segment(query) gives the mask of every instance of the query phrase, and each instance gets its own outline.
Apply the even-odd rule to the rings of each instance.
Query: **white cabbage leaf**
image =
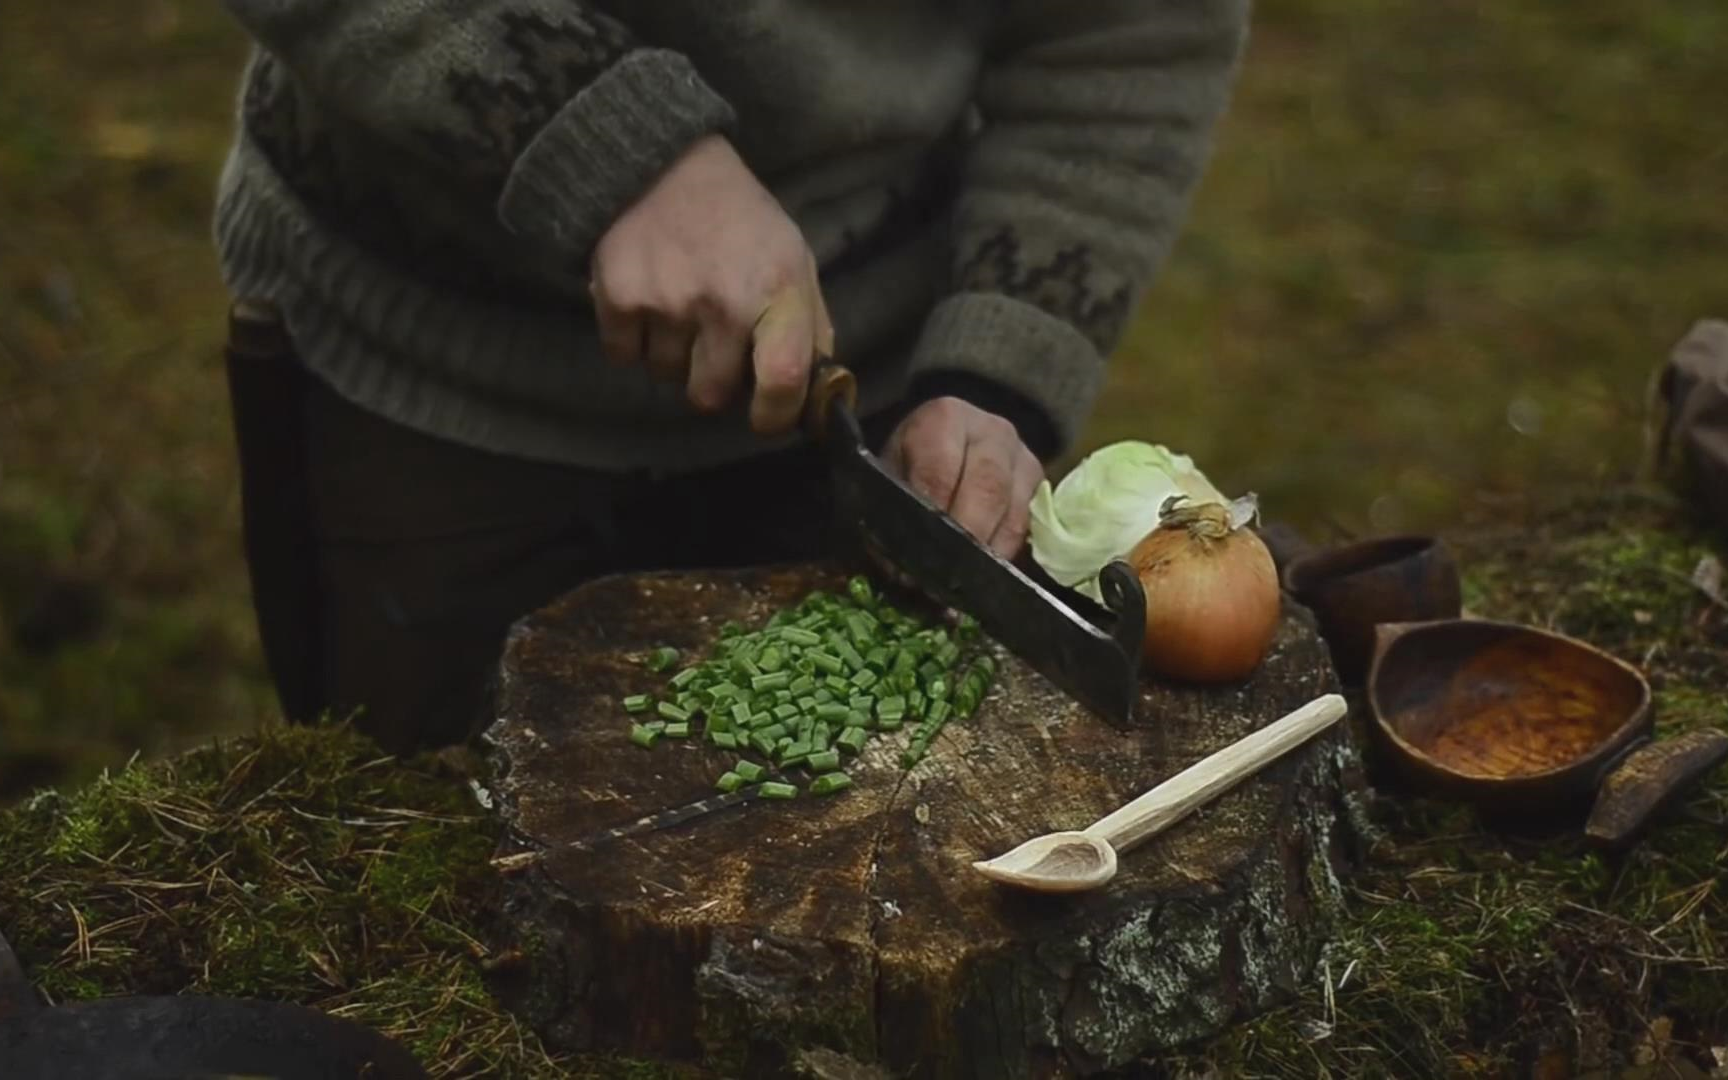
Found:
[[[1101,448],[1086,457],[1054,487],[1046,479],[1036,491],[1031,506],[1030,545],[1034,560],[1055,581],[1099,601],[1098,572],[1112,560],[1124,556],[1157,525],[1164,502],[1172,496],[1185,496],[1188,502],[1229,504],[1229,500],[1213,486],[1186,455],[1173,453],[1163,446],[1128,440]]]

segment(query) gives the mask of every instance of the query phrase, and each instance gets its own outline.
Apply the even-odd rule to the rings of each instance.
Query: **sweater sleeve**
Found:
[[[481,198],[491,200],[505,228],[584,256],[618,214],[699,137],[730,128],[736,118],[727,102],[706,85],[684,55],[640,44],[619,22],[576,0],[225,0],[231,12],[262,45],[330,110]]]
[[[1247,32],[1249,0],[1009,0],[976,93],[983,126],[971,144],[953,222],[952,291],[929,316],[912,356],[912,400],[950,392],[1014,419],[1029,447],[1047,460],[1071,447],[1099,392],[1106,359],[1172,244],[1209,155],[1213,130],[1226,105]]]

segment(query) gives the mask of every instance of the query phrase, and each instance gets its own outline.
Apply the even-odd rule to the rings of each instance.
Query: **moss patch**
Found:
[[[55,1000],[127,993],[234,993],[311,1004],[377,1027],[405,1041],[437,1075],[649,1079],[700,1076],[649,1063],[548,1057],[531,1033],[500,1009],[488,992],[481,919],[494,881],[487,863],[496,838],[469,796],[459,761],[390,762],[344,727],[271,730],[152,765],[133,764],[69,794],[43,793],[0,816],[0,922],[46,996]],[[1564,842],[1517,844],[1484,829],[1468,812],[1431,802],[1379,797],[1371,810],[1382,833],[1370,867],[1349,884],[1340,937],[1295,1002],[1181,1057],[1125,1070],[1124,1077],[1212,1069],[1229,1076],[1401,1075],[1578,1075],[1664,1055],[1712,1068],[1712,1051],[1728,1041],[1728,775],[1718,772],[1630,856],[1610,861]],[[1467,568],[1469,605],[1480,614],[1554,627],[1644,665],[1656,689],[1663,731],[1728,722],[1728,616],[1688,582],[1694,566],[1724,551],[1662,496],[1625,491],[1495,523],[1453,538]]]
[[[1728,770],[1719,770],[1637,848],[1622,859],[1603,859],[1564,837],[1541,844],[1510,842],[1456,807],[1378,795],[1374,814],[1385,833],[1369,869],[1352,883],[1343,933],[1299,1001],[1171,1064],[1177,1071],[1213,1066],[1227,1075],[1574,1076],[1663,1059],[1711,1070],[1728,1035]],[[1543,626],[1590,642],[1643,667],[1656,690],[1660,732],[1728,723],[1728,615],[1689,582],[1700,560],[1723,556],[1723,547],[1663,494],[1628,489],[1484,525],[1452,540],[1467,570],[1467,604],[1476,614]]]
[[[685,1075],[643,1063],[549,1058],[530,1034],[494,1005],[481,972],[490,957],[474,931],[493,878],[487,862],[497,839],[469,797],[461,775],[440,761],[399,764],[344,727],[268,729],[255,737],[219,743],[169,762],[129,766],[68,795],[45,792],[0,817],[0,863],[16,870],[0,880],[4,931],[49,1001],[126,994],[195,993],[302,1002],[376,1027],[403,1041],[438,1076],[666,1078]]]

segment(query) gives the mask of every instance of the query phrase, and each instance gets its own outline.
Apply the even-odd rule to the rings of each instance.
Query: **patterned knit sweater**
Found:
[[[676,388],[602,360],[586,280],[590,253],[611,222],[698,137],[723,132],[801,228],[819,261],[841,360],[858,372],[866,412],[956,389],[1013,417],[1044,456],[1069,447],[1095,401],[1107,357],[1176,235],[1226,102],[1246,35],[1248,0],[472,0],[225,0],[258,44],[242,82],[237,135],[218,190],[215,235],[229,289],[278,304],[306,364],[350,400],[408,426],[486,450],[589,467],[677,471],[746,457],[785,444],[751,434],[742,411],[701,416]]]

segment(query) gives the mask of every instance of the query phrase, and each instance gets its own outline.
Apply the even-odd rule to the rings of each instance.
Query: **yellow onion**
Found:
[[[1143,647],[1144,664],[1154,673],[1187,682],[1225,682],[1244,679],[1258,667],[1269,649],[1280,619],[1281,599],[1275,564],[1266,546],[1247,525],[1254,515],[1253,495],[1228,506],[1218,502],[1185,505],[1179,495],[1164,502],[1158,525],[1135,545],[1127,557],[1146,595],[1146,630]]]

